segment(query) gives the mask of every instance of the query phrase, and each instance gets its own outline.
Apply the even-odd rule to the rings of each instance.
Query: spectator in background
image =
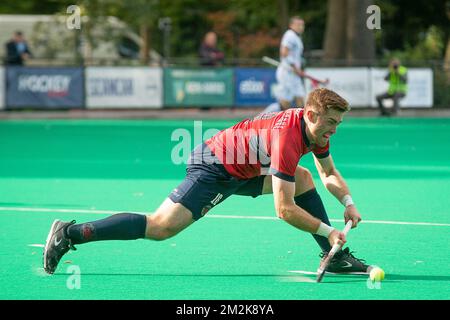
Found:
[[[216,33],[211,31],[206,34],[200,47],[199,52],[200,64],[204,66],[217,66],[223,64],[224,60],[224,53],[220,51],[217,47],[217,37]]]
[[[388,92],[375,96],[382,116],[387,116],[394,115],[398,112],[399,104],[400,99],[405,97],[407,92],[407,68],[401,65],[400,59],[394,58],[390,61],[389,67],[389,71],[384,80],[389,82]],[[383,100],[392,98],[393,102],[393,107],[391,112],[387,111],[383,104]]]
[[[6,50],[7,54],[6,59],[6,65],[16,65],[20,66],[23,65],[25,60],[29,59],[32,55],[21,31],[16,31],[13,36],[13,37],[10,41],[6,43]]]

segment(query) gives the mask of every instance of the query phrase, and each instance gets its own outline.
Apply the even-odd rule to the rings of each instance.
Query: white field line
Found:
[[[317,275],[317,272],[306,271],[300,270],[292,270],[287,272],[298,273],[308,275]]]
[[[337,275],[367,275],[371,273],[364,272],[356,272],[340,273],[326,272],[326,274]],[[302,274],[305,275],[317,275],[317,272],[308,271],[300,270],[291,270],[287,272]]]
[[[25,212],[42,212],[65,213],[76,213],[99,214],[113,214],[121,212],[125,212],[118,210],[113,211],[109,210],[99,210],[77,209],[62,209],[40,208],[14,207],[0,207],[0,211]],[[450,227],[450,223],[442,223],[420,222],[389,221],[379,220],[363,220],[362,223],[367,224],[375,224],[398,225],[407,225],[430,226],[439,226]],[[217,215],[212,214],[204,216],[208,218],[231,219],[239,219],[262,220],[281,220],[277,217],[263,216],[253,216],[231,215]],[[343,222],[342,219],[330,219],[331,222]],[[141,213],[144,214],[151,214],[151,212]]]

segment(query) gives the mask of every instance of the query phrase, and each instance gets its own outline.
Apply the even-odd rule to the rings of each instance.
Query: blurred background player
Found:
[[[31,52],[26,41],[25,40],[22,31],[16,31],[10,41],[6,43],[6,65],[13,65],[22,66],[25,60],[29,59],[31,56]]]
[[[399,101],[406,96],[407,90],[407,68],[401,65],[400,59],[394,58],[390,61],[388,73],[384,79],[389,82],[388,92],[375,96],[380,110],[381,116],[386,116],[393,115],[397,114],[399,107]],[[383,100],[387,99],[391,99],[393,102],[393,106],[391,112],[387,111],[383,104]]]
[[[306,93],[302,78],[304,74],[302,70],[302,58],[304,46],[301,37],[305,28],[304,20],[297,16],[295,16],[290,19],[289,28],[283,35],[280,46],[280,64],[277,68],[276,74],[277,84],[276,95],[278,101],[268,106],[262,113],[272,112],[276,112],[287,109],[292,107],[292,102],[294,101],[295,106],[303,106],[304,100]]]
[[[274,102],[268,106],[261,112],[260,111],[259,115],[266,113],[275,112],[280,112],[281,110],[280,103],[278,102]],[[312,91],[321,87],[326,86],[329,82],[329,80],[327,79],[323,81],[311,78],[310,77],[311,83],[311,89]]]
[[[200,64],[204,66],[216,66],[224,64],[224,53],[217,48],[217,35],[214,31],[210,31],[205,35],[203,40],[200,46],[199,51]]]

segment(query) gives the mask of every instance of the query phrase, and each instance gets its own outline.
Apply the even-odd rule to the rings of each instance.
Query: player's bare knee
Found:
[[[153,233],[150,239],[153,240],[158,241],[162,241],[170,238],[175,235],[174,234],[167,230],[161,229],[154,233]]]
[[[146,238],[153,240],[160,241],[165,240],[171,237],[176,234],[172,228],[167,227],[167,222],[164,216],[157,214],[147,216],[147,223]]]
[[[296,187],[295,196],[296,196],[312,188],[314,188],[314,184],[311,172],[307,169],[303,167],[299,166],[298,165],[295,174],[295,179]]]
[[[299,166],[297,166],[295,174],[296,180],[297,181],[301,182],[303,184],[308,183],[312,183],[313,181],[311,172],[306,168]]]
[[[153,240],[158,241],[162,241],[170,238],[176,234],[176,232],[165,227],[155,226],[152,231],[148,234],[147,233],[147,238]]]

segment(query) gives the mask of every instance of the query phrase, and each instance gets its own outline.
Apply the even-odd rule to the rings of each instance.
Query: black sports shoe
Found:
[[[75,220],[68,222],[63,222],[59,220],[55,220],[52,225],[49,232],[44,250],[43,257],[44,270],[50,274],[54,273],[63,255],[67,253],[70,249],[75,250],[77,249],[72,245],[71,240],[66,237],[65,233],[65,229],[70,225],[75,224]]]
[[[370,266],[365,264],[365,260],[354,257],[352,253],[348,247],[335,254],[333,258],[326,269],[326,272],[335,273],[367,273]],[[327,253],[325,252],[320,255],[322,258],[325,257]]]

